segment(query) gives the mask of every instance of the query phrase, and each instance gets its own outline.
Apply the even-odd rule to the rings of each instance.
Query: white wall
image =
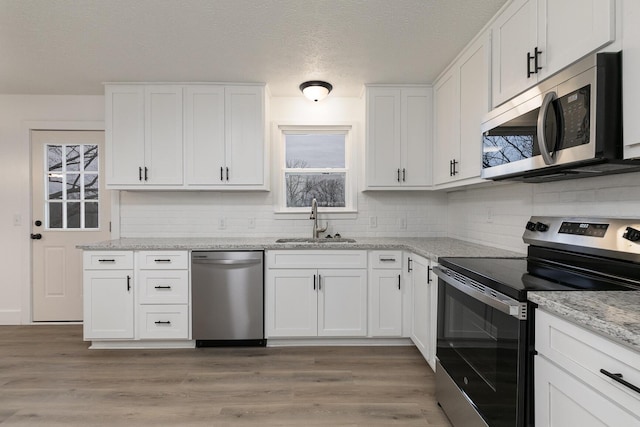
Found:
[[[0,248],[0,269],[2,273],[0,281],[0,324],[15,324],[28,322],[23,313],[29,313],[24,307],[29,305],[28,292],[30,285],[30,258],[31,242],[29,235],[31,231],[30,192],[30,148],[28,128],[29,123],[39,122],[90,121],[104,121],[104,102],[102,96],[46,96],[0,95],[0,149],[2,164],[0,168],[0,234],[2,241]],[[14,225],[14,216],[20,216],[21,225]]]
[[[452,237],[525,253],[526,247],[521,239],[526,221],[533,215],[564,216],[584,217],[591,216],[640,218],[640,173],[624,174],[540,184],[505,183],[493,183],[486,187],[448,193],[448,235]]]
[[[277,187],[277,169],[272,166],[272,192],[121,192],[121,237],[176,236],[307,236],[311,234],[312,224],[305,213],[294,219],[274,214],[274,200]],[[328,233],[339,232],[345,237],[382,236],[444,236],[446,228],[446,211],[447,195],[439,193],[402,191],[404,192],[359,192],[357,203],[358,213],[346,219],[330,219]],[[329,97],[316,104],[302,97],[271,97],[269,112],[270,122],[293,124],[352,124],[358,164],[362,167],[363,161],[365,105],[364,99]],[[377,227],[371,227],[369,219],[376,216]],[[222,218],[227,225],[223,230],[218,226]],[[358,175],[359,187],[363,187],[362,176]],[[249,228],[250,219],[255,221],[255,228]],[[406,221],[406,228],[401,228],[401,219]],[[327,217],[319,216],[323,224]]]

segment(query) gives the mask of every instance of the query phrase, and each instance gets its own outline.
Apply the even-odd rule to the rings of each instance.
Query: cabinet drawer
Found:
[[[139,308],[139,320],[138,324],[139,330],[139,335],[141,339],[189,339],[188,305],[141,305]]]
[[[142,251],[137,253],[138,269],[188,269],[188,251]]]
[[[129,251],[83,251],[83,268],[86,270],[93,270],[97,269],[102,270],[116,270],[133,269],[133,252]]]
[[[367,268],[367,252],[358,250],[312,250],[298,251],[276,250],[276,251],[266,251],[267,261],[267,268]]]
[[[402,269],[402,251],[374,251],[369,254],[369,260],[371,268],[376,269]]]
[[[188,270],[140,270],[138,277],[139,301],[143,304],[187,304],[189,284],[188,277]]]
[[[601,373],[601,368],[613,374],[621,374],[624,380],[640,388],[640,354],[626,347],[570,322],[540,310],[536,310],[535,324],[536,334],[536,349],[539,353],[602,393],[628,408],[635,408],[634,412],[636,416],[640,416],[640,394]]]

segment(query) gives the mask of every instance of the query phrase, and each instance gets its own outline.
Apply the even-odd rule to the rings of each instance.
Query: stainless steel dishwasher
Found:
[[[264,251],[193,251],[191,265],[192,293],[192,325],[193,337],[196,341],[196,347],[243,345],[265,346],[266,342],[264,336]]]

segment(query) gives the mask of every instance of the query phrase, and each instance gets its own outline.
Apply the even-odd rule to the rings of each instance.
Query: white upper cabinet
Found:
[[[623,103],[624,125],[624,158],[640,158],[640,120],[635,119],[640,111],[640,79],[636,76],[640,75],[640,24],[640,0],[622,0],[622,43],[623,53],[622,57],[623,65],[623,86],[624,90]]]
[[[431,151],[432,89],[428,87],[370,86],[366,89],[367,104],[366,173],[367,189],[424,189],[431,185]]]
[[[495,107],[586,55],[613,41],[615,37],[614,12],[614,0],[514,0],[492,24],[492,101]]]
[[[182,146],[182,90],[180,86],[168,85],[108,85],[106,89],[106,185],[111,188],[121,188],[153,186],[168,187],[179,186],[183,183]]]
[[[237,189],[268,190],[266,161],[265,126],[265,89],[263,85],[167,85],[131,84],[127,85],[106,85],[107,184],[110,188],[135,189]]]
[[[478,177],[481,171],[481,140],[480,127],[483,117],[489,110],[490,42],[489,35],[485,34],[466,49],[463,53],[439,79],[434,86],[434,184],[438,185]]]

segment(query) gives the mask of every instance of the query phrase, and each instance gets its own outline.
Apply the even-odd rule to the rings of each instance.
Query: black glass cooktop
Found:
[[[480,283],[519,301],[527,301],[527,292],[532,291],[606,290],[638,290],[612,279],[550,266],[523,258],[507,258],[447,257],[437,260],[441,265],[464,275]]]

